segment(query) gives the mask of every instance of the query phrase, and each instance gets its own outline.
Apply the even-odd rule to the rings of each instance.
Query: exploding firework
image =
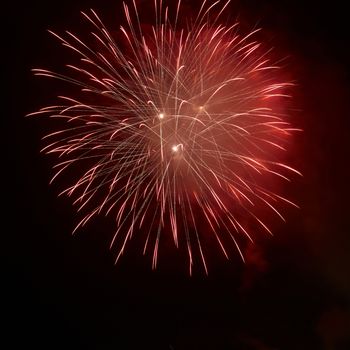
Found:
[[[89,40],[83,40],[70,32],[63,36],[51,33],[80,57],[79,65],[68,65],[71,73],[61,74],[43,69],[34,69],[35,75],[51,77],[65,81],[78,88],[75,95],[60,96],[60,104],[43,108],[30,115],[47,115],[62,121],[62,128],[44,137],[48,142],[42,151],[58,155],[53,180],[70,170],[71,185],[62,192],[73,198],[82,216],[76,230],[98,214],[113,215],[116,220],[116,230],[110,246],[116,249],[116,262],[124,252],[127,242],[136,232],[143,240],[143,253],[152,252],[152,267],[156,268],[160,239],[170,237],[176,247],[182,247],[188,254],[190,273],[196,255],[207,273],[206,250],[213,249],[213,241],[227,259],[232,246],[245,260],[240,245],[244,240],[253,241],[251,230],[261,229],[272,234],[266,222],[264,208],[284,220],[277,207],[279,202],[295,204],[271,190],[271,179],[289,179],[288,173],[300,173],[280,160],[292,131],[284,105],[291,83],[279,80],[279,66],[270,62],[268,50],[263,50],[259,42],[254,40],[257,30],[241,36],[236,22],[232,27],[219,24],[219,19],[229,2],[208,4],[204,1],[196,16],[184,25],[180,24],[181,0],[177,4],[172,19],[166,6],[155,0],[155,24],[149,27],[143,26],[135,1],[129,7],[123,3],[126,25],[120,27],[120,33],[113,36],[93,10],[83,15],[94,29]]]

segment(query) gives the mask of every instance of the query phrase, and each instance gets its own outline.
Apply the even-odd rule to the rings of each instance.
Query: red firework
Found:
[[[91,41],[83,40],[67,31],[65,37],[52,33],[64,45],[80,56],[80,65],[68,65],[72,72],[64,75],[43,69],[35,69],[34,74],[63,80],[78,87],[76,95],[60,96],[61,104],[43,108],[30,115],[46,115],[63,121],[63,128],[46,136],[48,143],[42,151],[57,155],[56,173],[52,181],[69,168],[73,169],[72,184],[62,192],[72,197],[83,217],[75,230],[84,225],[92,218],[101,213],[114,215],[116,219],[116,231],[110,246],[117,247],[116,262],[123,253],[127,242],[135,232],[145,232],[143,253],[153,250],[153,268],[156,268],[159,244],[162,236],[170,235],[176,247],[185,246],[188,253],[190,274],[193,266],[193,250],[197,249],[206,273],[207,269],[205,254],[207,238],[213,237],[222,253],[228,258],[230,246],[234,247],[244,260],[240,245],[241,239],[253,241],[250,228],[259,226],[270,235],[271,231],[262,218],[262,206],[284,220],[277,207],[280,201],[297,206],[273,190],[270,179],[277,178],[290,181],[288,173],[301,173],[281,161],[292,130],[284,105],[291,83],[279,79],[278,66],[270,62],[268,51],[262,49],[260,43],[253,39],[257,29],[244,37],[238,34],[238,23],[230,26],[219,25],[219,18],[229,2],[220,7],[220,1],[210,5],[204,2],[196,17],[184,28],[179,23],[181,0],[178,1],[174,21],[169,20],[168,8],[155,0],[155,24],[147,30],[143,29],[135,2],[129,7],[123,4],[127,25],[120,27],[122,41],[114,38],[94,11],[82,14],[94,28]]]

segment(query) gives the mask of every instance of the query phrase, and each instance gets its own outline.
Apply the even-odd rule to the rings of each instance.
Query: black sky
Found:
[[[265,39],[288,57],[288,68],[297,82],[294,100],[300,111],[295,114],[295,122],[305,130],[297,139],[290,161],[305,175],[289,186],[289,193],[302,209],[288,212],[286,225],[278,226],[274,239],[269,238],[250,253],[251,259],[245,266],[238,259],[231,262],[219,261],[207,277],[200,272],[190,279],[186,270],[167,266],[165,255],[158,270],[151,272],[150,259],[145,259],[132,252],[124,257],[118,266],[113,265],[114,254],[108,250],[109,223],[102,217],[75,236],[70,234],[74,226],[74,210],[66,198],[56,198],[60,188],[48,185],[51,174],[49,159],[40,155],[40,139],[45,133],[45,123],[23,118],[27,114],[46,104],[56,91],[47,91],[44,80],[32,77],[30,69],[36,67],[50,67],[61,62],[57,42],[45,32],[49,27],[58,31],[81,28],[79,11],[94,7],[111,29],[121,17],[120,1],[102,0],[47,2],[36,0],[24,4],[13,2],[3,11],[6,48],[3,52],[9,97],[5,101],[3,137],[5,144],[2,171],[7,177],[3,184],[4,221],[2,232],[2,252],[5,259],[2,286],[4,307],[1,340],[4,349],[152,349],[183,350],[187,349],[282,350],[344,350],[350,348],[350,282],[349,167],[350,47],[347,12],[342,2],[296,1],[234,1],[229,10],[234,18],[239,17],[244,25],[261,26],[264,30]],[[185,1],[187,6],[198,2]]]

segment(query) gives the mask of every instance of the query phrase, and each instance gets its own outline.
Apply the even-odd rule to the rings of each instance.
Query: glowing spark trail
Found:
[[[152,251],[154,269],[156,267],[160,240],[171,236],[176,247],[185,247],[188,254],[190,274],[194,259],[199,258],[207,272],[206,250],[211,249],[212,242],[216,242],[219,249],[228,259],[230,246],[237,250],[244,261],[244,256],[240,247],[244,240],[253,241],[253,233],[259,227],[271,235],[271,231],[262,218],[262,207],[284,220],[277,207],[279,202],[294,204],[269,188],[271,178],[289,180],[288,174],[300,172],[281,162],[281,158],[293,129],[283,108],[291,83],[279,80],[279,67],[270,63],[268,51],[262,49],[260,43],[253,40],[256,30],[245,36],[239,34],[237,23],[229,27],[219,24],[219,18],[229,2],[208,4],[204,1],[196,17],[184,26],[180,24],[181,1],[179,0],[173,21],[162,0],[155,0],[155,25],[147,29],[142,25],[135,1],[129,6],[123,4],[127,26],[121,26],[119,38],[114,38],[94,11],[82,13],[94,29],[91,41],[83,40],[68,31],[62,36],[52,33],[62,44],[80,57],[79,65],[66,65],[72,72],[64,75],[43,69],[34,69],[35,75],[51,77],[65,81],[78,88],[76,95],[60,96],[60,104],[43,108],[29,115],[47,115],[62,122],[63,128],[46,136],[48,143],[42,151],[58,155],[53,180],[72,168],[72,184],[62,192],[73,198],[83,216],[76,229],[83,226],[98,214],[113,214],[116,219],[116,230],[110,246],[117,249],[116,260],[123,254],[128,240],[137,232],[144,239],[143,252]]]

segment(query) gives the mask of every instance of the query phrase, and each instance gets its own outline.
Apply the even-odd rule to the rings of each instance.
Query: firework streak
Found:
[[[184,26],[180,25],[181,4],[179,0],[172,20],[162,1],[154,0],[155,24],[148,27],[142,25],[135,1],[129,6],[123,4],[127,24],[121,27],[118,35],[112,36],[94,11],[82,14],[94,29],[91,40],[83,40],[69,32],[62,36],[51,33],[80,57],[79,65],[67,65],[71,73],[63,75],[44,69],[33,69],[36,75],[57,78],[78,87],[76,94],[69,97],[60,95],[60,105],[46,107],[29,115],[47,115],[62,122],[63,128],[44,137],[48,142],[43,152],[58,155],[53,180],[68,171],[73,182],[62,192],[72,197],[83,217],[75,230],[100,213],[113,215],[116,219],[116,231],[111,242],[111,248],[116,247],[116,262],[124,252],[126,244],[136,232],[143,240],[143,254],[152,251],[152,267],[156,268],[160,239],[170,239],[188,252],[190,274],[197,256],[207,273],[206,250],[217,247],[228,259],[230,246],[244,258],[239,242],[253,240],[251,231],[260,228],[270,234],[270,230],[261,216],[267,217],[261,207],[284,220],[276,207],[281,202],[297,206],[269,188],[274,179],[289,180],[290,174],[299,172],[281,161],[288,140],[295,129],[290,126],[284,106],[291,83],[280,81],[278,66],[270,63],[269,54],[254,38],[257,30],[243,36],[238,33],[238,25],[226,26],[217,23],[228,3],[203,4],[197,15]]]

